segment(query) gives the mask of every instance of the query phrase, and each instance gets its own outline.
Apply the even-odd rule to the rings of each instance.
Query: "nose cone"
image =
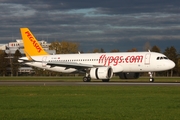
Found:
[[[175,67],[175,63],[173,61],[169,61],[169,69],[171,69]]]

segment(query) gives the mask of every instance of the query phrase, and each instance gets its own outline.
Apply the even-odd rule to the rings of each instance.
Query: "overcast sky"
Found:
[[[39,41],[43,39],[49,42],[56,41],[67,41],[78,42],[80,46],[80,50],[85,51],[91,51],[95,48],[102,48],[106,51],[109,51],[113,49],[118,49],[121,51],[126,51],[133,48],[137,48],[139,51],[143,51],[144,45],[148,42],[150,43],[151,47],[155,45],[159,46],[162,52],[163,52],[165,48],[173,46],[180,52],[180,0],[0,0],[0,43],[7,43],[16,39],[21,39],[21,36],[19,30],[20,27],[28,27],[34,34]]]

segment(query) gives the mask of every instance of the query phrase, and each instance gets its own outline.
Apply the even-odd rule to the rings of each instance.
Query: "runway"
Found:
[[[33,81],[0,81],[0,86],[180,86],[180,83],[159,83],[153,82],[155,83],[147,82],[63,82],[47,81],[39,81],[41,82]]]

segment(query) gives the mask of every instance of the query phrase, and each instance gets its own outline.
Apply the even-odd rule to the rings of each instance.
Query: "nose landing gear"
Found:
[[[149,76],[150,76],[149,80],[150,82],[154,82],[153,73],[154,72],[148,72]]]

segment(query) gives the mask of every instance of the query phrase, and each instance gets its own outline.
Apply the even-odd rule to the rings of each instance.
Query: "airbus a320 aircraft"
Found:
[[[63,54],[49,55],[42,47],[28,28],[20,28],[21,33],[24,45],[24,51],[26,55],[26,57],[22,57],[18,60],[19,62],[27,64],[27,65],[36,67],[41,68],[45,70],[49,70],[58,72],[69,73],[76,72],[80,72],[80,71],[85,73],[85,76],[83,77],[83,81],[88,82],[92,80],[90,79],[100,79],[104,82],[108,82],[112,77],[114,73],[119,74],[119,77],[122,78],[126,79],[139,78],[139,73],[142,72],[148,72],[150,76],[150,82],[154,81],[153,75],[152,77],[152,72],[163,71],[169,70],[173,68],[174,68],[175,64],[174,62],[170,60],[164,55],[160,53],[152,52],[129,52],[107,53],[99,53],[77,54]]]

